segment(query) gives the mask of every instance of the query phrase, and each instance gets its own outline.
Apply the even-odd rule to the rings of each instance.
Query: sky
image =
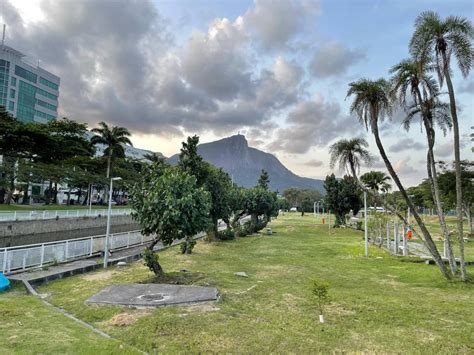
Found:
[[[360,78],[388,78],[392,66],[408,56],[408,46],[415,18],[424,10],[434,10],[442,16],[455,15],[464,16],[474,23],[474,2],[455,0],[351,0],[253,0],[227,0],[211,1],[189,0],[160,1],[134,0],[0,0],[0,22],[7,25],[6,44],[27,54],[29,60],[61,77],[59,115],[82,122],[93,128],[101,121],[126,127],[131,131],[133,146],[160,152],[167,156],[177,153],[185,136],[198,134],[203,143],[240,133],[245,135],[251,146],[276,155],[290,169],[301,176],[323,178],[330,172],[328,146],[342,138],[365,137],[368,141],[375,162],[361,170],[385,170],[372,137],[349,111],[350,99],[346,100],[347,84]],[[395,168],[405,185],[415,185],[426,177],[426,137],[416,122],[407,133],[400,123],[403,113],[399,111],[381,124],[382,141]],[[469,137],[474,121],[474,73],[464,79],[455,67],[453,78],[458,103],[463,159],[473,159]],[[452,132],[437,132],[436,159],[452,161]]]

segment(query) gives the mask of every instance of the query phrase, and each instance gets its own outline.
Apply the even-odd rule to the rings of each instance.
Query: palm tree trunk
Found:
[[[443,69],[448,89],[451,113],[453,126],[454,140],[455,175],[456,177],[456,203],[457,221],[460,256],[460,263],[461,277],[463,281],[466,281],[467,275],[466,276],[464,253],[463,224],[463,217],[462,204],[463,200],[462,195],[462,183],[461,168],[460,149],[459,126],[453,85],[450,76],[449,68],[446,51],[442,51],[443,63],[444,68]]]
[[[439,253],[435,244],[432,239],[430,234],[415,208],[401,182],[398,176],[392,166],[385,152],[384,148],[380,139],[377,125],[373,123],[372,129],[378,149],[391,176],[394,181],[407,204],[413,212],[413,215],[422,233],[424,238],[424,242],[426,246],[430,252],[434,260],[441,272],[443,276],[447,279],[452,279]]]
[[[472,219],[471,206],[469,203],[464,205],[464,210],[466,214],[467,219],[468,229],[469,236],[472,236],[473,234],[472,223]]]
[[[432,125],[432,122],[425,116],[426,112],[423,112],[423,122],[425,126],[426,134],[428,143],[427,164],[427,171],[429,179],[431,182],[431,188],[433,199],[435,202],[437,209],[438,217],[443,234],[447,255],[446,255],[449,261],[451,272],[454,277],[457,267],[448,230],[445,219],[444,212],[442,207],[438,182],[435,160],[433,151],[435,139],[435,132]],[[421,104],[421,94],[418,90],[419,99]]]

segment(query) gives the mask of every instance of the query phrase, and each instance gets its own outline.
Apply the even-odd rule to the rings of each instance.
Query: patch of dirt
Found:
[[[88,274],[81,276],[81,279],[88,281],[94,281],[107,280],[111,278],[115,274],[111,271],[105,271],[101,272],[89,274]]]
[[[171,272],[161,276],[155,276],[148,279],[142,282],[146,284],[152,283],[157,284],[164,284],[185,285],[189,285],[197,283],[205,278],[205,274],[197,272]]]
[[[218,311],[220,310],[220,308],[212,304],[200,304],[196,305],[189,306],[185,309],[188,312],[179,314],[179,317],[185,317],[192,314],[204,313]]]
[[[294,232],[296,229],[296,227],[292,225],[288,225],[286,229],[288,233],[289,232]]]
[[[110,319],[101,323],[105,324],[103,325],[110,326],[114,326],[123,327],[130,326],[134,324],[141,318],[145,316],[151,315],[151,311],[141,310],[142,311],[134,312],[126,312],[118,314],[114,316]]]
[[[342,305],[336,303],[332,303],[328,305],[327,305],[324,307],[325,311],[326,312],[330,314],[334,314],[342,316],[347,316],[356,314],[356,312],[355,311],[344,308]]]
[[[302,302],[305,302],[305,299],[301,298],[289,293],[286,293],[282,295],[282,303],[283,303],[287,306],[289,310],[293,312],[298,310],[299,306]]]

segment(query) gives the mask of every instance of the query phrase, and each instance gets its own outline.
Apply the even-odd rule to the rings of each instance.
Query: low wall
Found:
[[[39,220],[27,221],[16,221],[0,222],[0,248],[5,247],[39,243],[90,236],[95,235],[105,234],[107,219],[105,215],[100,217],[88,217]],[[125,215],[121,216],[111,216],[111,233],[123,232],[128,231],[135,230],[140,228],[130,215]]]

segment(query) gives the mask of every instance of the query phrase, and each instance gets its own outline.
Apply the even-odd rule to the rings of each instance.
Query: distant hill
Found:
[[[282,192],[289,187],[316,189],[324,193],[323,181],[315,179],[307,178],[298,176],[285,167],[274,155],[249,147],[245,136],[241,135],[236,135],[216,141],[198,145],[198,153],[207,161],[221,168],[232,176],[235,183],[241,186],[248,187],[256,186],[262,168],[268,172],[270,179],[270,189]],[[169,163],[176,164],[178,160],[178,153],[169,158]]]

